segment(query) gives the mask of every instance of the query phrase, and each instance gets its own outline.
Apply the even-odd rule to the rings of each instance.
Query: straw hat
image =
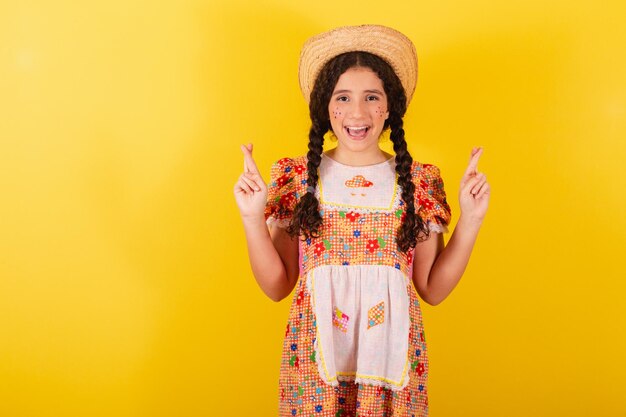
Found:
[[[310,95],[317,77],[324,64],[336,56],[346,52],[357,51],[365,51],[377,55],[390,64],[403,85],[407,98],[407,107],[410,102],[415,89],[417,78],[417,57],[414,45],[411,40],[401,33],[388,27],[377,25],[361,25],[340,27],[312,37],[305,42],[301,52],[299,66],[299,77],[300,87],[307,103],[310,99]]]

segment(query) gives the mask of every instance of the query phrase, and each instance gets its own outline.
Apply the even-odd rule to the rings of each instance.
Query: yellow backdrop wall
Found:
[[[458,184],[473,145],[486,147],[480,166],[492,184],[491,205],[468,270],[454,293],[437,308],[423,304],[430,357],[429,387],[431,416],[626,416],[625,376],[626,366],[625,239],[626,12],[622,1],[532,0],[517,2],[443,0],[430,2],[400,1],[181,1],[113,0],[96,2],[7,0],[0,5],[0,416],[276,416],[277,382],[282,338],[290,300],[274,304],[257,288],[248,266],[243,231],[231,190],[243,166],[239,143],[254,142],[256,159],[267,180],[273,160],[306,152],[307,109],[298,89],[297,68],[300,45],[311,35],[343,24],[377,23],[396,27],[416,42],[421,76],[404,125],[414,158],[440,166],[456,221]]]

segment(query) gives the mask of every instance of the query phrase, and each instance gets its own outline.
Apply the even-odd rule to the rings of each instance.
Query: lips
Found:
[[[360,139],[365,137],[370,128],[369,126],[346,126],[344,128],[349,136],[356,139]]]

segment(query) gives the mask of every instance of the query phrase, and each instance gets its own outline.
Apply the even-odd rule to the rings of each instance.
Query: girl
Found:
[[[311,38],[303,47],[300,60],[300,85],[310,110],[311,124],[307,156],[279,159],[272,167],[269,188],[263,180],[252,157],[252,145],[242,146],[245,169],[233,189],[243,221],[252,271],[261,289],[276,302],[286,297],[296,288],[285,333],[279,385],[280,416],[426,416],[428,412],[427,388],[428,362],[419,298],[434,306],[447,297],[463,275],[488,205],[490,186],[476,168],[482,149],[474,148],[460,187],[459,198],[461,214],[447,247],[441,234],[447,231],[450,213],[438,167],[414,161],[407,149],[402,119],[414,90],[417,77],[417,60],[413,43],[396,30],[380,26],[367,25],[341,28]],[[395,156],[386,153],[378,146],[381,133],[389,128]],[[323,153],[324,134],[336,135],[337,147]]]

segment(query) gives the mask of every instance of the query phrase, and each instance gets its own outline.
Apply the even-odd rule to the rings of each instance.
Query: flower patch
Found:
[[[347,327],[349,319],[349,317],[344,313],[336,307],[335,308],[333,312],[333,317],[332,319],[333,325],[343,332],[347,332]]]
[[[384,301],[382,301],[373,307],[368,310],[368,329],[380,324],[384,323]]]

